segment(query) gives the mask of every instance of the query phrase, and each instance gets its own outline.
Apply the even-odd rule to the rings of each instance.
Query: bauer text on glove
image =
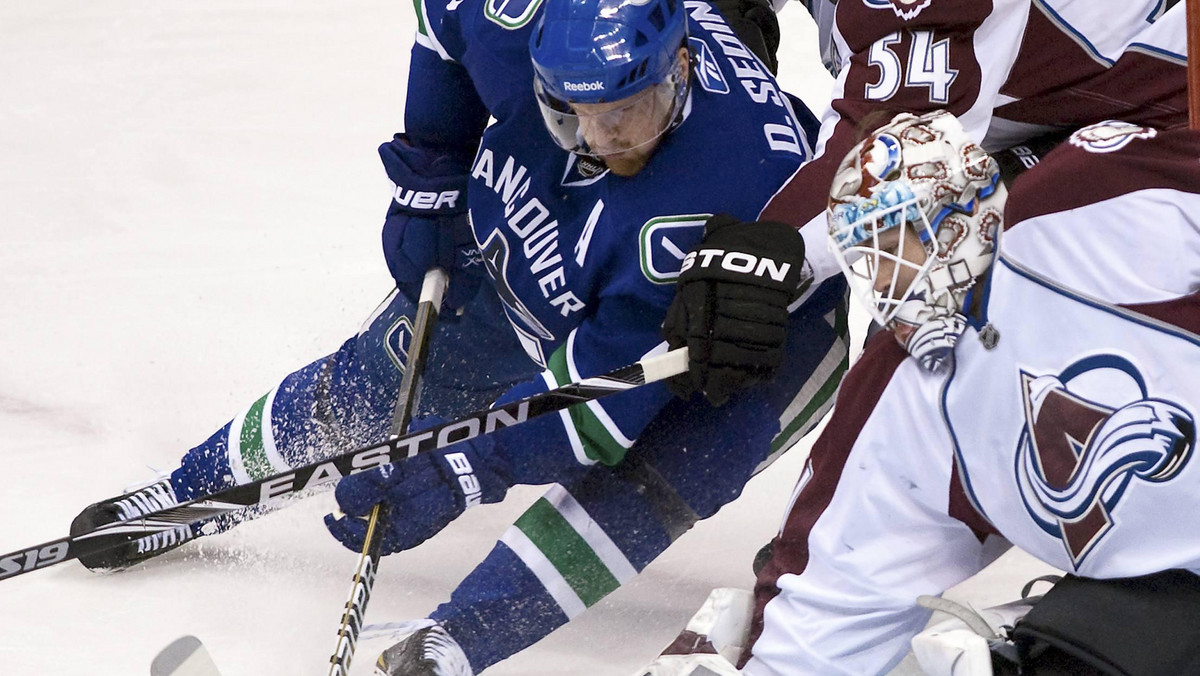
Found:
[[[444,300],[445,307],[456,310],[466,304],[478,290],[486,271],[469,225],[467,198],[469,159],[449,153],[414,147],[403,134],[397,134],[393,140],[380,146],[379,153],[393,187],[392,198],[383,227],[382,242],[387,265],[400,291],[414,301],[418,298],[425,272],[431,267],[440,266],[448,273],[450,281]]]
[[[415,547],[437,533],[469,507],[502,500],[511,482],[489,456],[490,439],[482,437],[435,451],[416,455],[397,463],[347,476],[339,482],[334,493],[343,516],[326,515],[325,523],[331,534],[350,550],[361,551],[367,529],[367,517],[376,503],[383,503],[385,523],[381,551],[385,555]],[[443,422],[431,416],[414,423],[411,429],[418,430]]]

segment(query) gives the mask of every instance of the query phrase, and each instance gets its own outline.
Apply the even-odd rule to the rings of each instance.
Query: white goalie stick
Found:
[[[382,554],[382,532],[386,526],[386,518],[381,503],[375,505],[369,516],[363,545],[353,577],[350,591],[340,623],[336,646],[330,658],[329,676],[340,676],[348,673],[362,627]],[[427,272],[423,281],[408,352],[407,361],[394,411],[390,432],[393,437],[407,430],[420,396],[422,378],[434,325],[437,321],[443,296],[448,284],[448,276],[444,269],[434,267]]]
[[[201,640],[189,635],[177,639],[160,651],[151,664],[151,676],[222,676]]]
[[[688,363],[687,348],[679,348],[588,378],[513,402],[474,412],[430,428],[396,437],[284,472],[124,521],[110,522],[89,531],[0,555],[0,582],[85,555],[97,553],[154,533],[164,533],[336,481],[345,475],[401,461],[414,454],[438,449],[582,403],[665,379],[686,372]]]

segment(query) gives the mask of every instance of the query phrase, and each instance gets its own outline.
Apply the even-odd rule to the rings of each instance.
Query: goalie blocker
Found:
[[[968,613],[967,617],[939,622],[913,638],[913,649],[924,673],[933,676],[1012,676],[1028,674],[1039,676],[1171,676],[1200,673],[1200,578],[1187,570],[1170,570],[1145,576],[1103,580],[1066,575],[1045,594],[975,613],[961,606],[955,614]],[[1013,617],[1012,610],[1020,610],[1019,617]]]
[[[1032,597],[977,613],[960,608],[975,617],[940,622],[913,638],[914,652],[926,676],[1172,676],[1200,673],[1200,577],[1185,570],[1171,570],[1141,577],[1101,580],[1066,575],[1042,597]],[[630,676],[741,676],[737,665],[748,642],[754,600],[751,591],[718,587],[712,593],[675,640],[655,660]]]

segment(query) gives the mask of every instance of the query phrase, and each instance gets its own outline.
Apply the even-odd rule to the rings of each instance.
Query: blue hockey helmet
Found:
[[[624,99],[668,78],[675,67],[677,49],[685,45],[688,27],[682,0],[546,0],[543,13],[531,37],[530,50],[538,81],[547,94],[559,100],[574,103],[602,103]]]
[[[687,19],[682,0],[546,0],[543,12],[531,36],[530,49],[535,75],[534,87],[548,127],[558,144],[568,150],[592,154],[598,152],[582,139],[575,124],[573,104],[605,104],[630,98],[652,87],[669,90],[667,98],[672,122],[686,93],[686,84],[679,65],[678,50],[687,46]]]

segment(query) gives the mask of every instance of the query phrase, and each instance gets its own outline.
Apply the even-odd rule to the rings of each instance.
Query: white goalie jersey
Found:
[[[1126,577],[1179,568],[1200,572],[1200,465],[1194,459],[1200,398],[1200,132],[1163,132],[1126,123],[1106,123],[1083,129],[1012,186],[999,250],[984,297],[955,351],[955,368],[937,375],[921,368],[886,332],[874,337],[842,385],[833,417],[815,446],[773,551],[757,582],[757,610],[744,675],[779,676],[885,673],[907,653],[909,640],[928,620],[928,611],[915,604],[919,594],[937,595],[983,567],[983,539],[996,533],[1053,566],[1090,577]]]

